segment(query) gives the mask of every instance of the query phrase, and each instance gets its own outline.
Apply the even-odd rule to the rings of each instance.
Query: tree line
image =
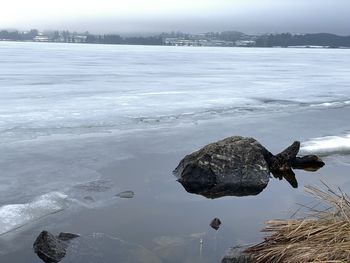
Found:
[[[86,37],[86,43],[105,44],[121,44],[142,45],[162,45],[163,43],[163,38],[160,36],[137,37],[121,37],[120,35],[112,34],[96,35],[88,34]]]
[[[3,30],[0,31],[0,39],[7,40],[24,41],[28,41],[32,40],[39,34],[38,30],[34,29],[33,29],[28,32],[11,31]]]
[[[45,41],[52,42],[80,43],[112,44],[123,44],[146,45],[163,45],[163,39],[160,35],[158,36],[150,36],[128,37],[122,37],[117,34],[111,34],[95,35],[88,32],[80,33],[75,32],[71,32],[67,30],[59,31],[50,31],[42,33],[35,29],[33,29],[27,32],[0,30],[0,40],[25,41],[34,41],[39,39],[35,39],[40,36],[45,38]]]
[[[188,34],[180,32],[162,33],[158,35],[148,36],[137,36],[123,37],[117,34],[106,34],[98,35],[87,32],[82,33],[72,32],[67,30],[61,31],[49,31],[41,33],[36,29],[32,29],[26,32],[2,30],[0,32],[0,40],[25,41],[42,41],[55,42],[78,43],[113,44],[146,45],[164,45],[165,38],[179,38],[191,40],[198,39],[216,40],[231,41],[248,40],[252,42],[249,46],[262,47],[270,47],[279,46],[283,47],[294,46],[318,46],[341,47],[350,47],[350,36],[341,36],[333,34],[324,33],[312,34],[292,34],[288,33],[276,34],[268,34],[257,36],[247,35],[243,33],[235,31],[212,32],[201,34]]]
[[[258,36],[255,40],[255,46],[260,47],[270,47],[279,46],[283,47],[294,46],[319,46],[340,47],[350,47],[350,36],[341,36],[333,34],[324,33],[308,34],[295,34],[295,35],[288,33],[284,33],[282,34],[273,34]]]

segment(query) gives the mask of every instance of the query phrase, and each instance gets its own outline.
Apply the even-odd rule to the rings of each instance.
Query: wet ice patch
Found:
[[[153,252],[138,244],[134,243],[103,233],[95,233],[85,236],[80,236],[80,238],[73,241],[67,250],[67,254],[64,260],[65,263],[87,262],[115,262],[118,258],[118,262],[129,263],[158,263],[162,262]]]
[[[302,142],[301,153],[304,154],[315,154],[319,155],[324,156],[335,154],[350,154],[350,134],[345,134],[347,135],[339,136],[329,136],[314,138],[310,140],[303,143]]]
[[[111,181],[107,180],[94,180],[96,181],[92,181],[85,183],[75,185],[74,188],[75,188],[89,192],[105,192],[111,189],[112,185]]]
[[[21,204],[11,204],[5,205],[0,207],[0,235],[4,234],[18,228],[35,221],[39,219],[54,213],[58,212],[67,208],[69,204],[68,198],[65,194],[58,192],[53,192],[46,194],[42,195],[36,198],[32,202]]]

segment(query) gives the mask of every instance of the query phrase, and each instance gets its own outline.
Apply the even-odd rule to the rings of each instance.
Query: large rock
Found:
[[[60,233],[57,237],[47,231],[42,231],[39,235],[35,241],[33,245],[34,251],[44,262],[49,263],[55,263],[60,261],[64,258],[66,254],[66,250],[68,246],[68,241],[74,238],[78,237],[78,235],[69,233]]]
[[[199,194],[209,198],[216,198],[224,196],[235,196],[258,195],[268,184],[271,172],[273,176],[280,179],[284,178],[290,183],[292,187],[297,188],[298,184],[292,168],[311,171],[315,171],[324,165],[323,161],[315,155],[310,155],[302,157],[297,157],[300,147],[300,142],[296,141],[282,152],[276,155],[271,153],[256,140],[253,138],[237,136],[233,136],[217,142],[212,143],[193,153],[183,158],[173,173],[177,176],[178,180],[183,186],[187,192]]]
[[[228,195],[236,196],[255,195],[261,192],[267,185],[269,181],[269,166],[266,160],[271,154],[257,141],[252,138],[246,138],[239,136],[234,136],[208,145],[197,151],[187,156],[182,160],[174,171],[174,173],[178,178],[178,180],[188,192],[193,193],[200,194],[209,198],[215,198]]]

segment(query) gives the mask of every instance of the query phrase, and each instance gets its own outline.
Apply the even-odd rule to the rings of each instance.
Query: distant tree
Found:
[[[34,39],[37,35],[38,37],[39,31],[37,29],[31,29],[28,34],[28,36],[30,39]]]
[[[162,45],[163,43],[163,38],[159,36],[152,36],[148,37],[129,37],[124,39],[123,43],[125,44],[142,45]]]
[[[86,37],[87,37],[86,40],[87,43],[98,43],[98,38],[96,36],[89,34],[87,34]]]
[[[104,35],[103,38],[103,43],[106,44],[119,44],[123,43],[123,41],[121,37],[121,36],[113,34],[109,34],[111,35]]]
[[[61,32],[61,34],[64,40],[64,42],[71,42],[69,41],[70,39],[70,32],[67,30],[65,30]]]
[[[217,35],[218,39],[226,41],[230,41],[245,40],[246,37],[244,33],[235,31],[224,31]]]
[[[59,41],[60,39],[60,32],[59,31],[55,31],[54,30],[53,35],[52,37],[54,41]]]
[[[11,31],[3,30],[1,31],[0,32],[0,39],[9,40],[17,40],[15,41],[23,40],[23,34],[21,34],[17,31]]]

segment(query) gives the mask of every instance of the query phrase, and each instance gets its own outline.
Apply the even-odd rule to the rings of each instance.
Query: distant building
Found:
[[[163,42],[164,42],[165,45],[169,45],[174,46],[176,45],[178,40],[180,39],[178,38],[165,38]]]
[[[235,44],[236,46],[245,47],[254,46],[256,42],[253,40],[237,40],[236,42],[235,40]]]
[[[48,36],[40,35],[36,36],[32,39],[36,42],[48,42],[50,40]]]
[[[222,47],[229,46],[234,46],[234,43],[232,41],[218,40],[209,40],[208,42],[208,46],[218,46]]]
[[[165,45],[176,46],[232,46],[235,44],[231,41],[229,41],[210,39],[206,39],[202,36],[195,35],[190,38],[191,39],[186,39],[182,37],[174,38],[165,38],[163,42],[164,42]]]
[[[86,43],[87,41],[87,36],[85,35],[78,35],[73,37],[73,42],[76,43]]]

